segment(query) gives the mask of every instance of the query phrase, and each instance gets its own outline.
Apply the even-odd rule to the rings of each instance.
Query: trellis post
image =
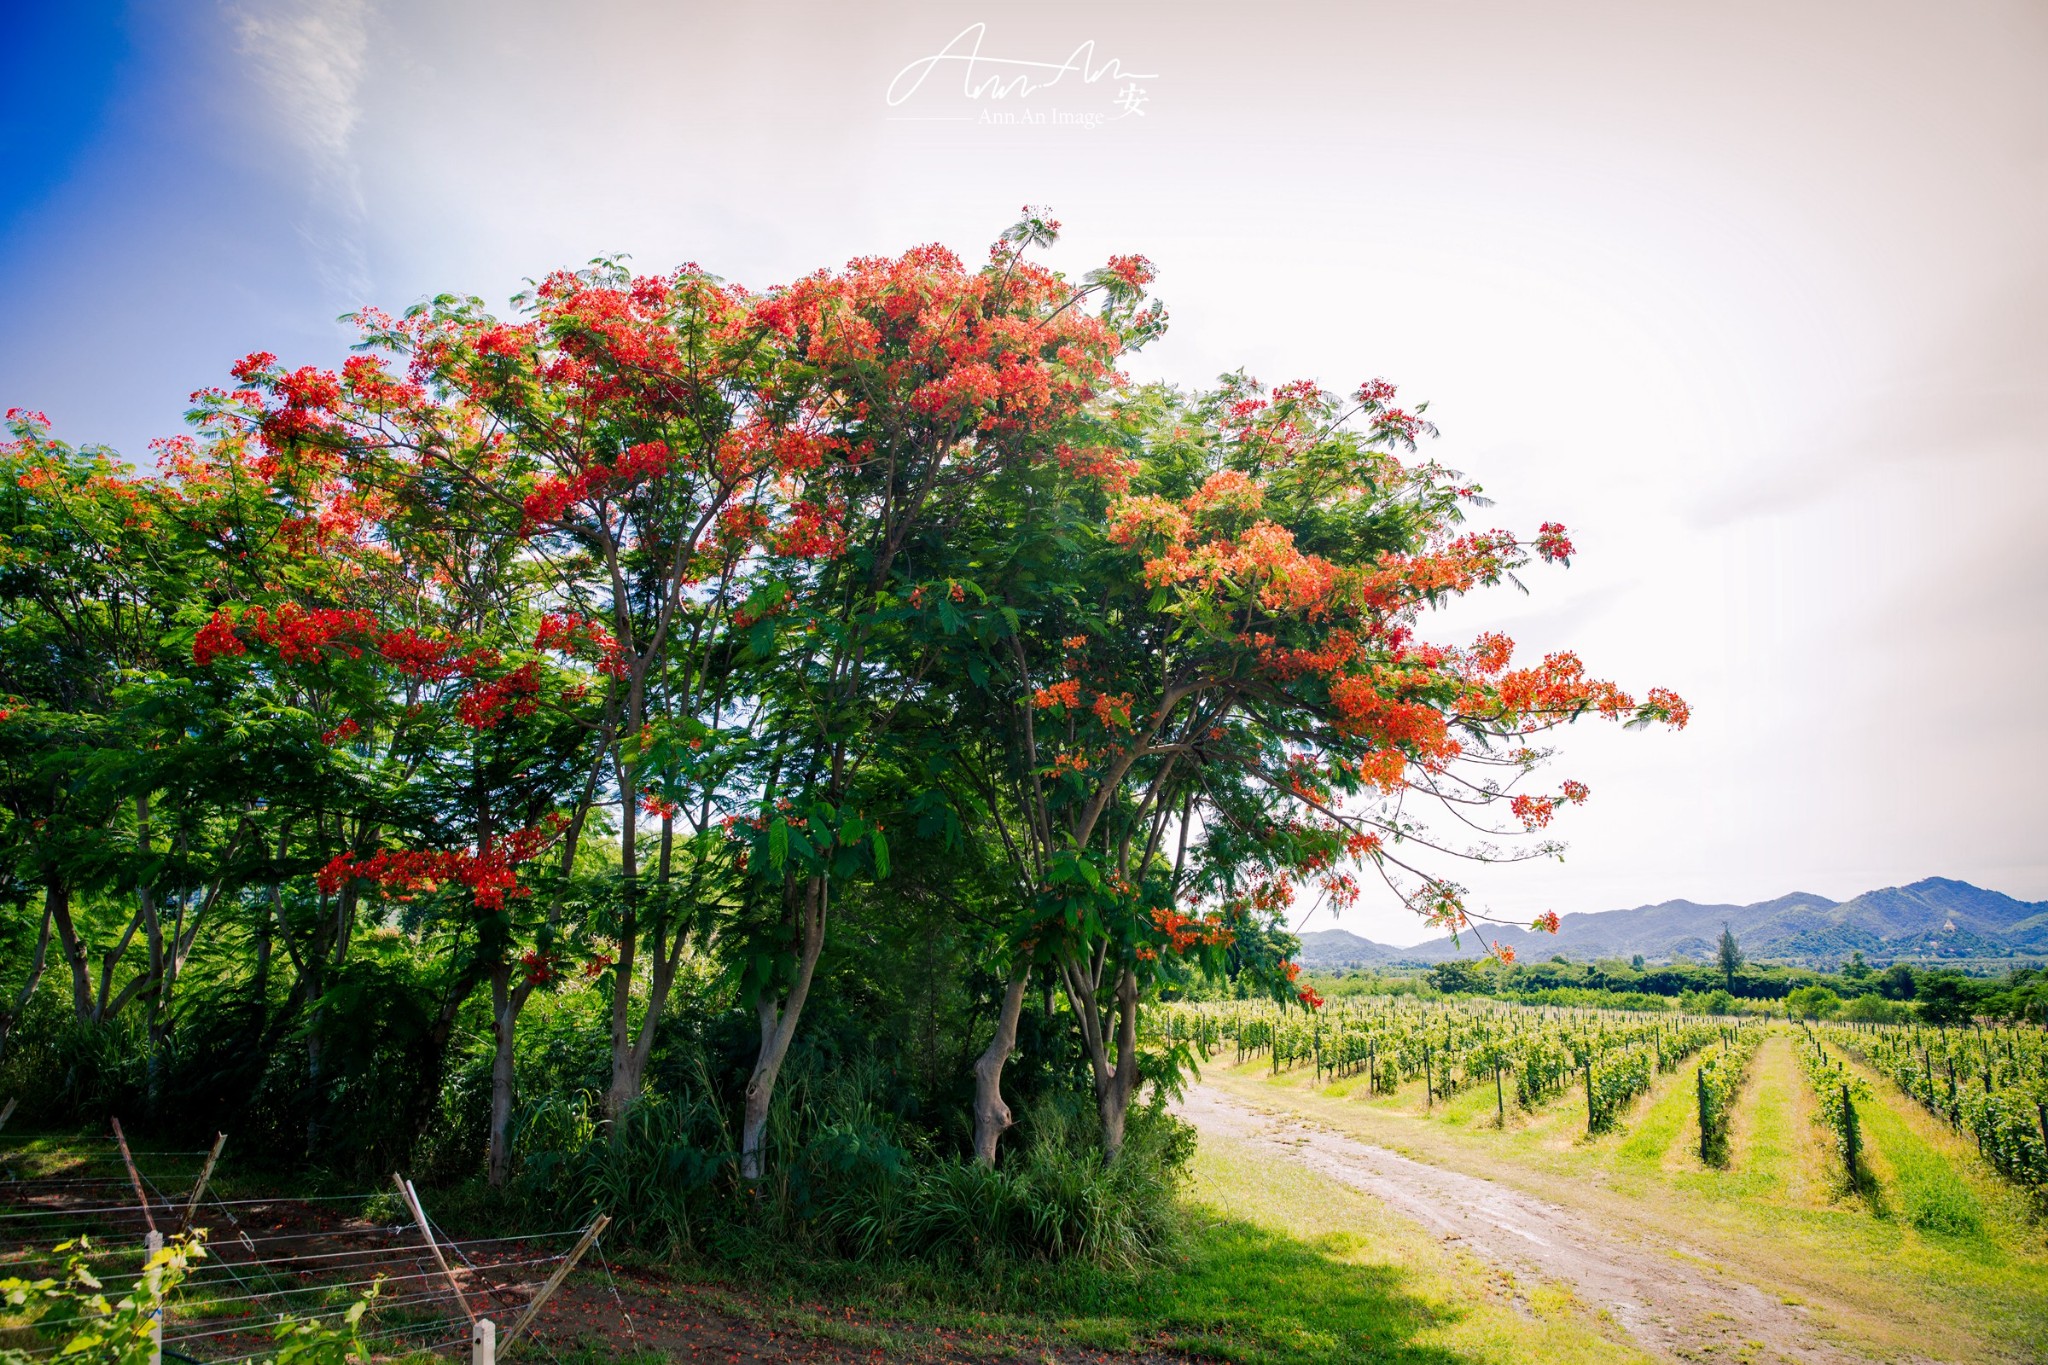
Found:
[[[216,1139],[190,1194],[181,1220],[180,1232],[189,1231],[198,1206],[210,1180],[226,1140],[225,1133],[217,1133]]]
[[[111,1123],[116,1142],[137,1198],[148,1232],[154,1235],[157,1230],[143,1186],[118,1118],[113,1118]]]
[[[150,1365],[162,1365],[163,1341],[163,1307],[160,1299],[152,1310],[150,1333]],[[164,1235],[152,1226],[145,1237],[145,1277],[149,1266],[164,1249]],[[125,1156],[125,1141],[123,1147]]]
[[[496,1327],[490,1318],[479,1318],[473,1323],[470,1338],[470,1365],[495,1365],[496,1351]]]
[[[505,1344],[508,1350],[513,1343],[530,1324],[544,1305],[611,1221],[609,1214],[600,1214],[534,1297],[506,1335]]]
[[[454,1275],[434,1238],[421,1205],[411,1183],[395,1172],[393,1178],[405,1206],[413,1215],[427,1248],[451,1287],[458,1303],[472,1324],[478,1322],[478,1316],[471,1307],[458,1280]]]

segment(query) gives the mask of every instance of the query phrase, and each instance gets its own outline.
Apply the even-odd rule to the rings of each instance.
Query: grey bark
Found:
[[[1022,1004],[1032,974],[1028,963],[1014,968],[1000,1007],[994,1037],[974,1065],[975,1084],[973,1144],[976,1162],[984,1166],[993,1166],[1000,1137],[1014,1124],[1013,1116],[1001,1093],[1001,1075],[1010,1054],[1015,1048]]]
[[[802,894],[799,917],[800,941],[796,974],[780,1006],[765,988],[757,1004],[761,1046],[744,1094],[740,1170],[744,1178],[757,1179],[763,1174],[762,1149],[775,1083],[794,1036],[822,948],[829,897],[829,883],[825,877],[807,878]]]

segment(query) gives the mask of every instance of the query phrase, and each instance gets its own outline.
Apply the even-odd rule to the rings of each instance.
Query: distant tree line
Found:
[[[1531,998],[1564,990],[1681,1000],[1713,1008],[1716,995],[1730,1002],[1788,1002],[1792,1011],[1821,1017],[1920,1018],[1931,1023],[1954,1023],[1977,1017],[2048,1023],[2048,970],[2022,966],[1997,979],[1970,976],[1953,968],[1926,968],[1898,962],[1881,971],[1870,968],[1858,953],[1835,972],[1742,960],[1734,967],[1687,963],[1648,965],[1614,958],[1579,964],[1562,958],[1504,965],[1490,959],[1453,961],[1431,966],[1424,975],[1442,993]]]

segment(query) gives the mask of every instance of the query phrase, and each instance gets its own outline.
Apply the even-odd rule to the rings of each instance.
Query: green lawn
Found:
[[[945,1328],[963,1339],[995,1337],[1009,1344],[1034,1341],[1115,1349],[1169,1348],[1249,1365],[1351,1365],[1355,1362],[1502,1362],[1634,1362],[1648,1360],[1618,1330],[1555,1284],[1524,1284],[1464,1251],[1454,1250],[1368,1195],[1242,1144],[1205,1137],[1195,1161],[1182,1246],[1170,1263],[1131,1274],[1107,1274],[1075,1266],[1018,1271],[1005,1278],[914,1268],[821,1267],[783,1292],[790,1309],[819,1298],[895,1325],[906,1347],[920,1329]],[[823,1321],[792,1310],[780,1325],[831,1331]],[[889,1332],[864,1327],[861,1340],[887,1348]]]

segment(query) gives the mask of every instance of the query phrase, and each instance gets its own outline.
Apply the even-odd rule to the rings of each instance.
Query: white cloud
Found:
[[[362,114],[361,97],[371,53],[371,0],[292,0],[258,7],[231,5],[227,11],[250,69],[302,171],[305,201],[297,227],[311,254],[314,268],[328,290],[353,303],[365,300],[372,286],[363,236],[368,217],[354,142]]]

